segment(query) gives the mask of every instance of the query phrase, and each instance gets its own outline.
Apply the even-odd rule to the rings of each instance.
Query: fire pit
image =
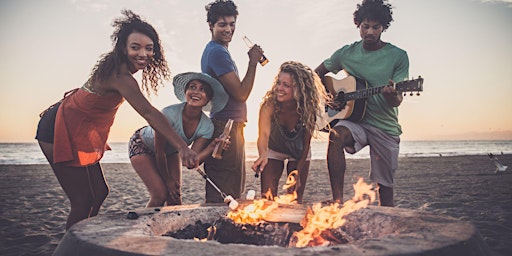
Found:
[[[211,224],[225,217],[230,210],[226,205],[185,205],[168,207],[136,210],[128,219],[127,214],[98,216],[77,223],[67,232],[56,249],[53,255],[237,255],[241,254],[254,255],[401,255],[489,255],[489,249],[473,225],[450,217],[406,209],[370,206],[347,215],[347,222],[342,231],[347,234],[351,241],[333,246],[320,246],[299,248],[274,245],[266,245],[262,246],[236,243],[221,243],[217,241],[198,241],[191,239],[179,239],[164,235],[189,228],[199,223]],[[284,226],[289,223],[279,223]]]

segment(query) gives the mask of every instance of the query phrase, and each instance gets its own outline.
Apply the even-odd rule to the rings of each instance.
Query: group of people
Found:
[[[163,80],[171,77],[158,34],[152,26],[131,11],[125,10],[122,17],[114,20],[113,50],[103,56],[94,67],[89,78],[81,87],[66,93],[62,99],[43,112],[37,129],[36,138],[71,204],[66,229],[81,220],[97,215],[109,189],[99,162],[108,146],[107,139],[118,108],[126,100],[149,124],[136,130],[129,142],[129,158],[135,170],[148,189],[150,196],[147,207],[181,204],[181,167],[196,168],[204,162],[204,170],[211,180],[226,194],[240,199],[245,189],[246,173],[244,127],[247,120],[247,101],[253,88],[258,62],[263,57],[263,49],[257,44],[248,51],[249,64],[242,79],[228,48],[235,30],[238,13],[236,4],[230,0],[216,0],[206,6],[207,22],[212,36],[201,56],[201,71],[178,74],[173,79],[174,92],[181,103],[171,105],[159,111],[147,99],[144,94],[156,93]],[[327,73],[337,73],[342,70],[348,75],[365,79],[371,88],[408,78],[408,57],[404,50],[381,40],[381,35],[389,26],[392,20],[392,6],[385,0],[364,0],[354,11],[354,22],[360,32],[361,40],[344,46],[335,52],[315,69],[296,61],[285,61],[280,67],[272,85],[263,98],[259,111],[257,148],[259,156],[250,168],[261,176],[261,192],[263,197],[269,190],[275,197],[279,181],[285,167],[288,173],[297,170],[297,202],[302,203],[308,175],[311,156],[310,141],[319,129],[319,120],[328,105],[336,105],[336,90],[322,81]],[[393,187],[394,173],[397,167],[401,129],[397,117],[397,109],[403,98],[390,86],[386,86],[381,93],[368,98],[364,117],[359,121],[340,120],[328,126],[329,138],[327,160],[333,201],[343,202],[343,189],[345,168],[345,151],[353,154],[369,144],[371,163],[370,177],[378,186],[380,206],[393,206]],[[219,137],[229,119],[234,121],[221,160],[211,157],[214,148],[220,141]],[[223,198],[208,181],[205,186],[205,203],[223,203]],[[132,75],[141,70],[142,74],[141,85]]]

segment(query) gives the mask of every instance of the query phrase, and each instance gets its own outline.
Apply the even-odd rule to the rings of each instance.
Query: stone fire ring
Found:
[[[489,248],[473,225],[453,218],[420,211],[399,208],[379,207],[370,206],[357,212],[359,223],[354,222],[350,224],[360,230],[367,230],[369,237],[349,244],[300,248],[288,248],[276,246],[262,246],[239,244],[224,244],[214,241],[201,242],[192,240],[183,240],[161,235],[171,231],[182,230],[188,225],[200,220],[204,223],[212,223],[225,215],[230,209],[224,205],[185,205],[159,208],[142,209],[135,211],[139,217],[133,220],[127,219],[127,214],[105,215],[87,219],[76,224],[67,231],[53,255],[217,255],[381,255],[490,255]]]

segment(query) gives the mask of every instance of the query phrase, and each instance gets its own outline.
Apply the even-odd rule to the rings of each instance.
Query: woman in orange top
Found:
[[[105,150],[110,149],[106,142],[118,108],[125,99],[142,117],[172,145],[177,148],[183,165],[193,168],[198,166],[197,154],[191,150],[170,125],[161,112],[151,105],[143,94],[142,90],[149,94],[151,90],[156,93],[163,78],[168,79],[170,75],[158,35],[154,28],[131,11],[123,10],[124,17],[116,19],[113,23],[115,30],[111,37],[115,45],[113,50],[102,57],[94,68],[88,81],[80,88],[66,94],[62,100],[41,114],[36,137],[59,182],[71,202],[71,210],[67,220],[66,229],[70,228],[75,222],[97,215],[100,208],[109,190],[99,162]],[[140,70],[143,71],[141,89],[133,74]]]

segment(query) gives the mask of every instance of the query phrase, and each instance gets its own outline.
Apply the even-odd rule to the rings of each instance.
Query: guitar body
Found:
[[[347,93],[354,92],[358,90],[363,90],[368,88],[367,82],[365,80],[352,76],[348,76],[340,80],[335,79],[329,76],[325,76],[325,82],[328,86],[330,84],[335,91],[337,96],[336,101],[340,103],[346,105],[340,111],[327,107],[323,117],[329,124],[330,126],[334,126],[340,119],[348,120],[356,122],[362,119],[364,115],[366,108],[366,98],[362,98],[354,100],[347,101],[343,96]]]
[[[366,99],[371,96],[381,93],[381,91],[386,85],[378,87],[370,87],[369,89],[367,82],[363,79],[352,76],[348,76],[340,80],[335,79],[326,75],[324,81],[327,88],[334,89],[336,96],[332,101],[343,108],[337,110],[327,106],[326,107],[322,117],[317,119],[317,124],[320,128],[321,131],[329,131],[328,126],[324,125],[328,123],[331,127],[335,125],[338,120],[348,120],[356,122],[361,120],[364,117],[366,109]],[[417,95],[423,90],[423,78],[420,77],[416,79],[404,81],[392,84],[397,92],[410,92],[414,91],[418,92]]]
[[[337,111],[329,108],[331,111],[329,116],[334,116],[338,119],[343,119],[353,121],[359,121],[363,118],[366,108],[366,98],[362,98],[354,100],[347,100],[344,96],[345,94],[361,90],[364,90],[368,88],[368,84],[365,80],[355,77],[351,76],[347,76],[341,80],[337,80],[331,77],[327,79],[332,81],[333,88],[335,89],[338,101],[346,105],[341,111]]]

